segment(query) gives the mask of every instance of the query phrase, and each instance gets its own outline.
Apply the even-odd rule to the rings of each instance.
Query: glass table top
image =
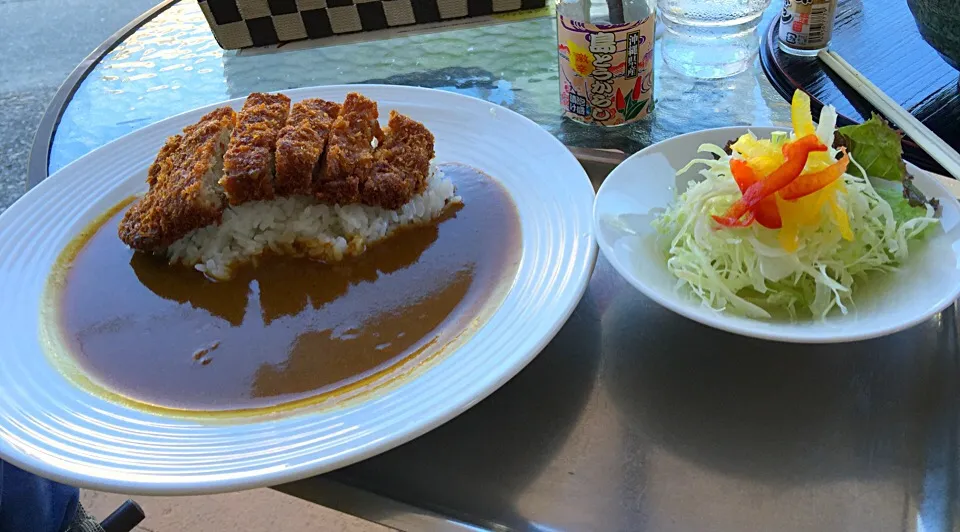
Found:
[[[957,530],[957,429],[958,319],[955,307],[917,327],[888,338],[837,346],[791,347],[774,359],[767,355],[783,346],[731,336],[677,317],[631,289],[601,258],[582,302],[557,337],[529,367],[498,392],[449,424],[387,453],[333,473],[278,487],[285,492],[403,530],[491,529],[810,530]],[[663,35],[656,50],[655,113],[637,125],[614,129],[587,127],[560,119],[555,21],[547,18],[358,43],[249,56],[219,49],[195,0],[183,0],[172,5],[124,39],[93,68],[66,105],[49,153],[50,172],[121,136],[166,117],[254,92],[343,83],[385,83],[425,86],[472,95],[510,108],[539,123],[570,147],[616,149],[631,153],[657,141],[690,131],[732,125],[789,125],[789,107],[763,75],[758,62],[742,74],[719,80],[691,79],[662,63]],[[758,29],[778,14],[779,5],[773,2]],[[590,173],[597,186],[606,172]]]
[[[767,80],[757,62],[744,73],[718,81],[687,78],[665,66],[656,52],[655,83],[656,109],[652,116],[636,125],[609,129],[585,126],[562,119],[559,107],[555,21],[552,17],[380,40],[247,56],[219,48],[196,2],[184,0],[170,6],[126,38],[101,60],[79,86],[64,111],[52,142],[48,169],[51,174],[86,153],[143,126],[186,111],[258,91],[275,91],[308,86],[355,83],[382,83],[423,86],[467,94],[505,106],[532,119],[572,147],[616,149],[630,154],[652,143],[689,131],[732,125],[788,125],[789,107]],[[773,5],[764,18],[776,15]]]

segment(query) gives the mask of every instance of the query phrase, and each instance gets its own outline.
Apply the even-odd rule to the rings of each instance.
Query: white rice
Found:
[[[221,224],[197,229],[168,247],[167,256],[171,263],[183,263],[217,279],[229,279],[233,267],[251,260],[268,251],[286,255],[306,256],[320,260],[334,261],[363,252],[368,245],[383,239],[400,227],[424,224],[439,216],[448,204],[461,202],[451,181],[438,169],[432,166],[426,190],[399,209],[391,210],[363,205],[331,206],[320,204],[310,196],[296,196],[265,201],[250,202],[225,210]]]

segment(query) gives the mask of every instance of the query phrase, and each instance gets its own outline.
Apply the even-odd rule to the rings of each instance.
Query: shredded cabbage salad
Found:
[[[909,241],[921,238],[936,221],[936,201],[919,206],[909,205],[902,195],[871,184],[870,171],[857,161],[857,149],[850,149],[847,171],[834,183],[808,197],[791,202],[776,198],[784,226],[775,230],[754,222],[744,227],[726,227],[715,220],[744,196],[731,170],[732,158],[762,157],[778,153],[784,144],[797,139],[796,133],[776,133],[768,140],[749,136],[741,137],[729,154],[719,146],[704,143],[698,150],[714,156],[692,160],[678,175],[698,165],[703,180],[689,182],[687,190],[653,222],[666,249],[667,268],[678,280],[678,289],[691,291],[703,304],[719,311],[728,311],[754,318],[768,318],[786,312],[792,320],[809,315],[822,319],[835,309],[847,314],[855,292],[872,272],[892,272],[909,257]],[[842,155],[834,145],[836,113],[832,107],[825,107],[815,132],[833,162]],[[809,120],[809,100],[803,102],[804,94],[799,104]],[[762,159],[750,159],[751,166],[763,165]],[[800,131],[794,112],[794,129]]]

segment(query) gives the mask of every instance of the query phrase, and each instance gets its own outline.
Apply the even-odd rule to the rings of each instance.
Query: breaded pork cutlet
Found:
[[[224,174],[220,182],[231,205],[239,205],[248,201],[272,199],[274,195],[274,180],[275,150],[278,137],[287,120],[290,109],[290,99],[282,94],[251,93],[246,100],[237,118],[237,125],[231,137],[229,147],[224,156]]]
[[[330,129],[340,110],[340,104],[316,98],[294,103],[285,127],[281,130],[276,146],[276,163],[275,192],[277,196],[300,195],[308,195],[313,192],[314,178],[321,171],[320,161],[325,149]]]
[[[350,93],[346,97],[339,114],[331,127],[323,164],[323,170],[315,183],[315,192],[318,199],[323,202],[333,204],[348,204],[357,203],[360,198],[360,186],[369,176],[373,169],[374,159],[372,144],[373,138],[382,141],[383,135],[378,122],[377,103],[357,93]]]
[[[132,248],[147,252],[159,252],[191,231],[220,221],[224,207],[224,198],[217,184],[227,144],[236,123],[236,113],[228,106],[205,115],[199,122],[184,129],[182,134],[169,138],[148,171],[149,191],[129,208],[120,223],[118,232],[121,240]]]
[[[384,133],[383,141],[374,152],[375,159],[374,170],[370,176],[363,184],[361,190],[361,200],[364,204],[379,206],[389,210],[397,209],[425,190],[430,169],[430,162],[434,157],[434,136],[424,125],[394,111],[391,111],[388,126]]]

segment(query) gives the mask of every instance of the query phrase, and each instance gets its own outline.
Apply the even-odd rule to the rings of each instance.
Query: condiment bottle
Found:
[[[780,49],[789,54],[804,56],[813,56],[829,45],[832,36],[837,0],[784,0],[784,6],[781,16],[778,37]]]
[[[564,116],[581,123],[614,126],[626,125],[640,120],[653,111],[653,87],[655,11],[653,0],[556,0],[560,89],[560,98]]]

